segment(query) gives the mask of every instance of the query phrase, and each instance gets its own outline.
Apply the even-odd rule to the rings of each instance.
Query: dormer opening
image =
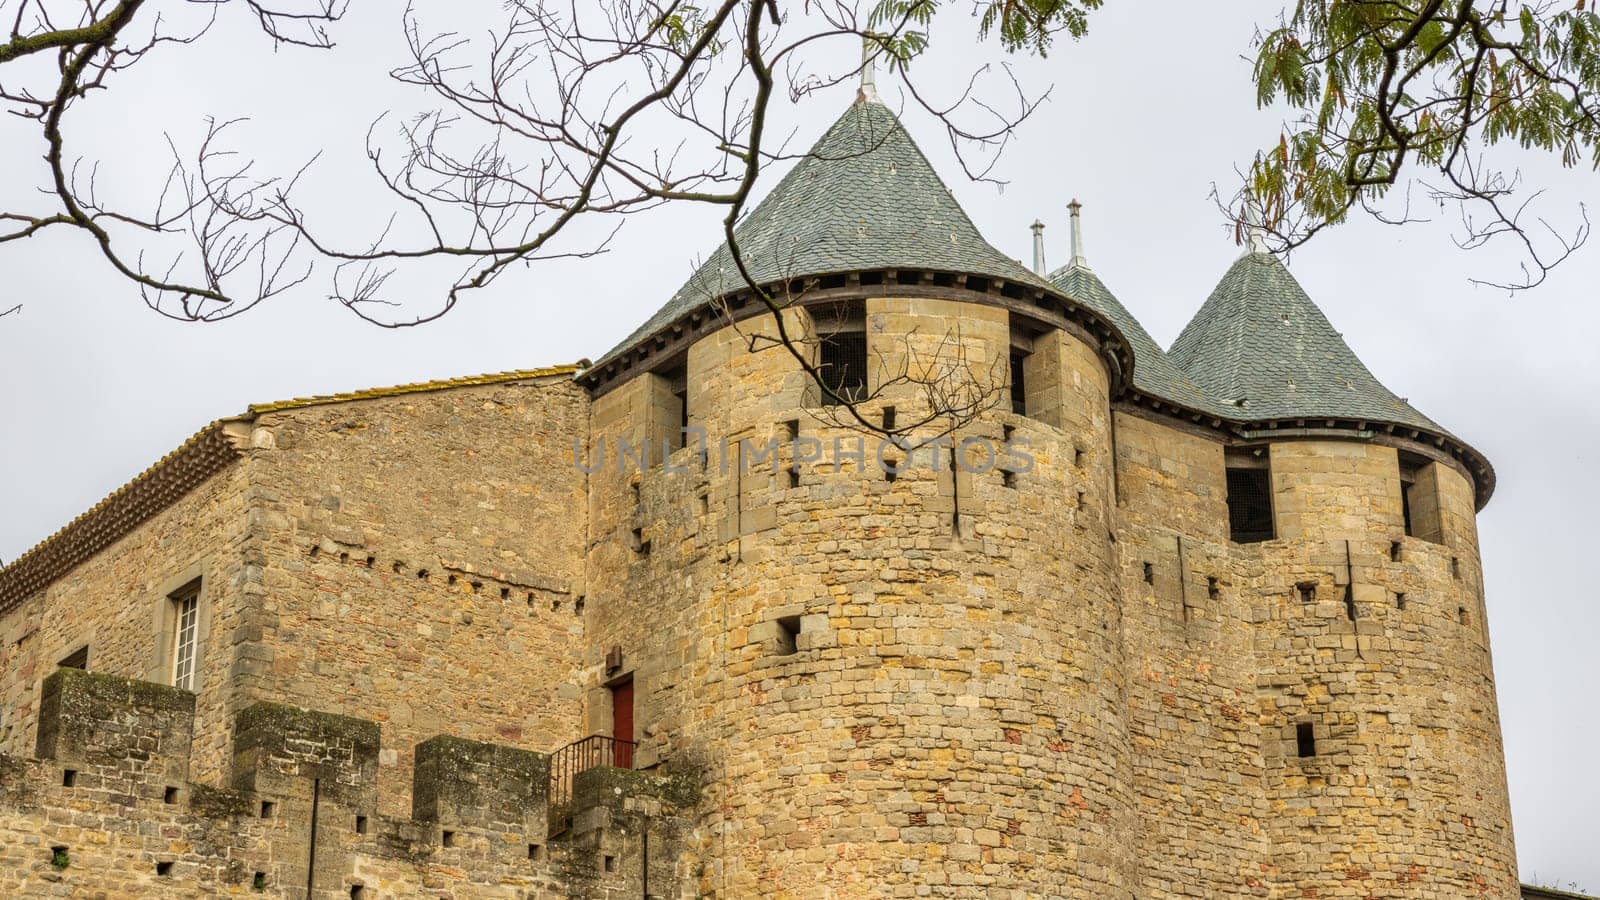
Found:
[[[1050,380],[1051,374],[1035,354],[1036,343],[1045,332],[1035,323],[1013,314],[1009,322],[1009,342],[1008,371],[1010,408],[1012,412],[1059,426],[1055,410],[1045,408],[1049,399],[1060,393],[1051,389],[1056,386]]]
[[[1237,543],[1250,543],[1271,540],[1275,535],[1271,490],[1270,461],[1266,446],[1239,450],[1228,450],[1225,459],[1225,469],[1230,539]]]
[[[868,391],[868,353],[864,305],[857,300],[812,307],[812,314],[817,336],[816,366],[819,380],[823,389],[819,391],[821,404],[830,406],[858,402],[866,398]]]
[[[1400,451],[1398,457],[1402,518],[1405,534],[1435,543],[1443,543],[1442,513],[1439,494],[1438,463],[1417,454]]]

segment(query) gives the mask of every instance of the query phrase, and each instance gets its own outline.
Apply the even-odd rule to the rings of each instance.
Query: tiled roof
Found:
[[[1068,265],[1050,274],[1049,279],[1061,292],[1083,304],[1112,322],[1129,342],[1134,354],[1133,384],[1136,389],[1194,411],[1207,412],[1212,410],[1214,403],[1189,376],[1169,359],[1166,354],[1136,319],[1089,268],[1078,265]]]
[[[1176,340],[1167,354],[1218,404],[1228,418],[1243,422],[1303,418],[1341,418],[1402,425],[1449,437],[1449,433],[1386,388],[1365,367],[1279,259],[1265,253],[1248,253],[1235,262]]]
[[[738,248],[756,284],[763,284],[809,276],[878,269],[915,269],[976,274],[1049,289],[1050,284],[986,242],[891,110],[878,101],[854,103],[735,229]],[[726,244],[720,246],[661,309],[595,364],[601,366],[684,315],[720,297],[747,287]]]
[[[124,535],[242,455],[239,448],[226,432],[226,421],[212,421],[183,444],[71,522],[0,570],[0,613],[5,612]]]
[[[265,413],[328,404],[574,374],[582,368],[576,364],[431,381],[252,405],[244,415],[212,422],[166,456],[74,520],[0,570],[0,613],[5,612],[121,537],[241,456],[247,435],[238,427]]]

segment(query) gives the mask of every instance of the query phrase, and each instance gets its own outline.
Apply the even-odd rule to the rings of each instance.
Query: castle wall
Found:
[[[470,387],[262,413],[257,421],[250,464],[263,590],[256,622],[261,644],[241,676],[241,692],[253,698],[372,719],[383,724],[381,796],[385,812],[397,814],[408,800],[413,744],[438,733],[549,751],[580,736],[580,700],[574,672],[583,644],[582,618],[575,613],[582,580],[584,474],[573,465],[573,439],[587,433],[588,399],[569,379],[556,378],[534,383]]]
[[[228,787],[188,781],[195,695],[171,687],[66,669],[47,679],[37,758],[0,755],[0,895],[7,897],[79,896],[100,898],[254,896],[321,900],[405,897],[612,900],[645,896],[678,897],[689,877],[682,846],[688,829],[678,813],[698,789],[692,782],[606,768],[588,770],[573,781],[573,826],[557,836],[548,834],[550,760],[546,754],[451,737],[435,737],[417,746],[416,802],[400,816],[372,812],[381,775],[379,725],[370,721],[260,702],[236,716],[237,750]]]
[[[1009,480],[1001,470],[951,474],[948,445],[939,449],[941,469],[922,462],[890,481],[877,466],[869,443],[866,461],[836,459],[832,441],[860,437],[805,408],[804,375],[781,347],[750,352],[748,339],[727,328],[695,343],[688,354],[691,417],[714,437],[787,438],[791,421],[826,448],[827,460],[802,466],[796,483],[789,480],[789,451],[779,450],[778,471],[722,471],[717,449],[703,471],[692,449],[673,459],[689,472],[654,468],[638,477],[637,505],[628,476],[594,476],[589,629],[598,648],[618,644],[635,670],[645,759],[665,758],[701,766],[709,788],[700,819],[706,896],[869,896],[920,889],[959,895],[1050,889],[1061,896],[1131,896],[1131,829],[1118,614],[1108,527],[1110,470],[1106,374],[1094,354],[1067,334],[1044,338],[1072,410],[1073,434],[995,409],[957,434],[1001,443],[1008,427],[1029,440],[1036,467]],[[869,357],[901,421],[914,420],[920,403],[915,384],[893,384],[902,359],[923,367],[954,363],[1003,397],[1008,318],[1000,309],[937,300],[869,299],[866,306]],[[622,385],[595,401],[595,440],[627,428],[627,409],[649,403],[647,384]],[[648,554],[635,550],[634,528],[649,542]]]
[[[1517,886],[1497,713],[1482,611],[1482,583],[1471,519],[1472,485],[1454,469],[1433,465],[1440,508],[1453,510],[1441,544],[1403,535],[1396,451],[1376,444],[1302,441],[1271,445],[1271,466],[1280,540],[1260,544],[1255,604],[1259,712],[1275,876],[1285,897],[1303,885],[1318,885],[1319,897],[1515,897]],[[1301,757],[1295,727],[1304,721],[1314,730],[1315,756]]]
[[[1126,410],[1116,413],[1118,468],[1117,542],[1128,675],[1127,715],[1132,749],[1140,896],[1271,896],[1266,820],[1271,814],[1262,791],[1261,737],[1254,708],[1255,676],[1252,580],[1229,543],[1223,446],[1217,441]]]
[[[250,539],[246,506],[248,490],[243,466],[236,464],[216,474],[0,618],[0,752],[19,757],[33,752],[42,680],[56,669],[58,661],[87,644],[90,670],[171,684],[171,594],[196,578],[202,579],[195,709],[198,732],[194,748],[196,779],[220,779],[226,763],[228,724],[233,710],[233,667],[241,646],[250,639],[245,610],[255,574],[245,566],[245,547]]]

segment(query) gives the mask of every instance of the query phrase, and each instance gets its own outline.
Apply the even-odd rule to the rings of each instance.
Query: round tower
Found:
[[[1356,896],[1515,898],[1518,890],[1502,749],[1484,611],[1474,512],[1494,484],[1483,458],[1379,384],[1280,262],[1254,247],[1234,264],[1173,346],[1170,357],[1241,423],[1234,432],[1235,459],[1249,453],[1269,487],[1271,533],[1237,544],[1237,571],[1256,598],[1258,690],[1262,760],[1274,880],[1286,890],[1315,886]],[[1230,491],[1248,478],[1229,478]]]

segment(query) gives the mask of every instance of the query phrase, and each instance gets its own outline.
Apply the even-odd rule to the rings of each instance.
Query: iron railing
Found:
[[[551,756],[550,779],[550,807],[553,811],[566,808],[571,802],[573,780],[579,773],[601,766],[610,766],[626,769],[633,768],[637,742],[596,734],[581,739],[556,750]]]

